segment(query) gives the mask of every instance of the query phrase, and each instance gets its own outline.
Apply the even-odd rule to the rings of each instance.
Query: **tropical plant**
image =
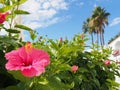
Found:
[[[23,10],[19,10],[19,8],[18,7],[26,1],[28,0],[0,0],[1,7],[0,10],[0,31],[3,31],[3,30],[7,32],[7,34],[5,35],[0,35],[0,90],[3,88],[10,86],[15,85],[19,83],[19,80],[17,80],[9,73],[7,71],[5,67],[5,65],[7,61],[4,56],[5,56],[5,53],[9,52],[22,46],[25,42],[22,41],[20,37],[21,30],[26,30],[31,32],[35,32],[33,30],[28,27],[27,26],[16,23],[13,22],[15,22],[15,18],[20,15],[26,15],[30,13],[28,12]],[[31,34],[31,38],[33,35],[34,34]],[[0,32],[1,33],[3,32]]]
[[[73,39],[69,40],[60,38],[60,40],[53,40],[46,37],[44,39],[41,35],[39,39],[35,41],[36,36],[37,32],[28,27],[24,25],[18,24],[12,24],[16,16],[24,14],[28,14],[28,12],[21,10],[20,11],[17,7],[23,3],[28,0],[1,0],[0,2],[3,6],[0,10],[1,11],[0,16],[0,30],[4,30],[9,33],[6,35],[0,36],[0,90],[89,90],[102,90],[116,90],[119,88],[120,84],[115,81],[115,76],[120,76],[120,75],[119,71],[120,67],[119,63],[109,59],[109,55],[111,54],[111,49],[109,48],[101,49],[103,50],[97,50],[98,46],[87,46],[86,41],[89,39],[83,34],[76,34]],[[30,32],[30,36],[33,41],[33,42],[29,43],[31,42],[22,41],[19,37],[20,30],[26,30]],[[5,20],[7,24],[8,22],[9,27],[5,27]],[[8,11],[9,15],[4,14]],[[88,49],[92,49],[89,52]]]
[[[98,7],[96,7],[93,11],[93,13],[91,17],[91,23],[92,21],[91,26],[94,27],[97,34],[98,35],[100,35],[100,40],[101,46],[104,46],[105,42],[104,41],[104,31],[105,25],[108,25],[108,16],[111,14],[107,12],[106,11],[105,9],[100,7],[99,5]]]
[[[83,24],[82,29],[84,34],[89,33],[91,36],[92,44],[94,44],[94,38],[93,34],[95,33],[95,29],[94,31],[95,28],[90,26],[90,22],[91,18],[87,18],[87,20],[83,22]]]

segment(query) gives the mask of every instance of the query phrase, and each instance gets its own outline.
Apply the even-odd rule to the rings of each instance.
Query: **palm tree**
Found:
[[[92,15],[91,18],[92,25],[91,26],[95,28],[95,32],[97,33],[97,37],[99,34],[101,45],[102,46],[105,44],[104,39],[104,31],[105,25],[108,25],[108,16],[111,14],[107,12],[106,11],[105,9],[100,7],[96,7],[94,10]]]
[[[94,41],[93,36],[93,32],[94,30],[90,27],[89,26],[90,18],[87,18],[87,20],[83,22],[83,26],[82,27],[83,33],[89,33],[91,35],[92,43],[93,45]]]

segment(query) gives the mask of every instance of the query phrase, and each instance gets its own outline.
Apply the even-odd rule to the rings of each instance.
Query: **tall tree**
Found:
[[[108,25],[108,16],[111,14],[107,12],[106,11],[105,9],[100,7],[101,6],[99,6],[95,8],[91,17],[91,23],[92,21],[91,25],[92,23],[92,27],[95,27],[95,30],[97,34],[98,37],[98,34],[100,39],[101,45],[102,46],[104,46],[105,42],[104,41],[104,31],[105,25]]]
[[[93,45],[94,41],[93,34],[94,33],[94,29],[91,27],[89,27],[90,18],[87,18],[86,21],[83,22],[83,26],[82,27],[83,33],[89,33],[91,35],[92,43]]]

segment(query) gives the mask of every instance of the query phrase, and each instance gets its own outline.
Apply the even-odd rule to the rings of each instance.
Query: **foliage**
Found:
[[[37,32],[26,26],[21,24],[10,24],[13,23],[15,17],[20,14],[20,15],[24,14],[29,14],[28,12],[20,10],[16,8],[27,0],[1,0],[0,3],[4,4],[3,5],[3,6],[0,10],[2,12],[10,11],[10,13],[7,17],[7,23],[9,24],[9,28],[5,27],[4,23],[0,25],[0,30],[5,30],[9,33],[6,35],[0,36],[0,90],[88,90],[89,87],[89,90],[118,90],[118,89],[120,85],[119,83],[115,82],[115,76],[120,76],[119,69],[120,69],[120,65],[113,60],[109,60],[109,56],[111,53],[111,49],[109,48],[102,48],[97,45],[92,46],[87,46],[86,41],[88,40],[87,36],[83,34],[76,34],[72,40],[66,40],[68,39],[63,40],[61,37],[61,40],[53,40],[46,37],[39,36],[41,37],[36,41],[34,41],[37,36]],[[44,50],[48,52],[50,56],[50,65],[46,67],[46,72],[40,75],[41,76],[29,78],[24,76],[19,72],[21,71],[10,71],[6,70],[5,65],[6,64],[5,53],[9,52],[18,48],[25,45],[26,42],[23,42],[19,36],[20,31],[19,33],[17,30],[21,31],[22,30],[26,30],[30,32],[30,36],[33,41],[33,46],[36,48]],[[78,66],[78,70],[74,72],[70,69],[73,65]],[[108,64],[104,63],[107,59],[111,62]],[[90,51],[87,50],[90,49]]]
[[[116,62],[113,61],[112,60],[110,65],[107,65],[103,62],[109,59],[108,56],[110,55],[111,51],[109,48],[103,49],[102,50],[102,51],[98,50],[96,47],[92,48],[90,52],[86,51],[85,50],[85,42],[87,39],[86,37],[82,38],[80,37],[83,35],[78,35],[80,34],[76,35],[75,36],[72,41],[65,40],[61,42],[57,41],[54,41],[50,40],[46,41],[46,39],[41,39],[39,44],[37,45],[35,44],[36,47],[41,48],[48,51],[51,57],[51,63],[46,72],[44,75],[46,76],[44,77],[48,76],[48,78],[57,77],[57,78],[60,82],[58,83],[70,85],[69,86],[67,89],[64,90],[88,90],[89,87],[89,90],[117,90],[117,88],[119,85],[119,84],[115,82],[115,75],[120,75],[118,71],[119,67]],[[74,66],[72,65],[77,65],[79,68],[77,72],[75,73],[71,71],[71,66]],[[55,86],[61,90],[64,88],[60,88],[60,84]],[[50,90],[57,90],[52,87],[49,87]],[[49,79],[45,79],[45,82],[50,82]],[[49,83],[46,84],[42,83],[47,87]],[[42,89],[45,90],[49,90],[47,89]],[[43,41],[45,43],[43,44]],[[52,80],[53,82],[55,81],[53,80]]]

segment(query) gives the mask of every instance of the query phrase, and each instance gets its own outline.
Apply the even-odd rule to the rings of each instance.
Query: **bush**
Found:
[[[35,31],[28,27],[20,24],[12,24],[12,23],[14,19],[17,15],[28,14],[30,14],[27,12],[22,10],[18,10],[18,8],[17,7],[28,0],[11,0],[9,3],[9,0],[1,0],[0,3],[4,6],[0,9],[1,15],[5,16],[4,19],[1,17],[0,29],[5,31],[9,33],[6,35],[0,36],[0,90],[53,90],[104,90],[118,90],[120,84],[116,82],[115,81],[115,76],[120,76],[119,71],[120,67],[119,63],[115,62],[114,60],[110,60],[109,57],[111,54],[111,49],[109,48],[103,48],[95,45],[93,46],[87,46],[86,41],[87,43],[88,39],[87,36],[83,34],[79,34],[75,35],[73,39],[69,40],[60,38],[60,40],[56,40],[48,39],[47,37],[43,38],[42,36],[37,40],[35,41],[36,36],[36,31]],[[18,57],[17,56],[18,54],[14,57],[5,55],[9,53],[14,52],[21,50],[21,46],[23,51],[25,50],[25,54],[28,56],[20,56],[22,59],[19,59],[22,60],[24,58],[27,63],[27,60],[33,60],[32,64],[33,63],[35,63],[36,59],[43,61],[39,63],[41,66],[42,73],[37,74],[30,73],[28,74],[33,74],[33,76],[28,77],[21,73],[22,69],[17,70],[9,70],[6,65],[9,61],[14,59],[19,61]],[[30,34],[30,36],[33,41],[32,43],[25,45],[29,42],[24,41],[23,42],[21,38],[19,38],[19,34],[21,29],[23,30],[27,30]],[[41,49],[48,53],[50,57],[50,63],[46,63],[46,59],[44,54],[38,53]],[[29,66],[23,64],[24,68],[27,68],[27,70],[31,69],[32,65],[31,63]],[[9,24],[10,28],[6,27],[5,28],[4,22],[5,21]],[[32,55],[31,53],[33,49],[36,54],[40,55],[40,57],[36,57],[38,56],[33,53]],[[15,68],[18,64],[19,67],[18,63],[12,62],[15,64]],[[9,15],[4,13],[8,11],[9,9]],[[41,67],[37,67],[39,68],[33,68],[36,70]],[[13,53],[11,55],[15,56],[13,54]],[[32,59],[28,58],[31,57]]]

